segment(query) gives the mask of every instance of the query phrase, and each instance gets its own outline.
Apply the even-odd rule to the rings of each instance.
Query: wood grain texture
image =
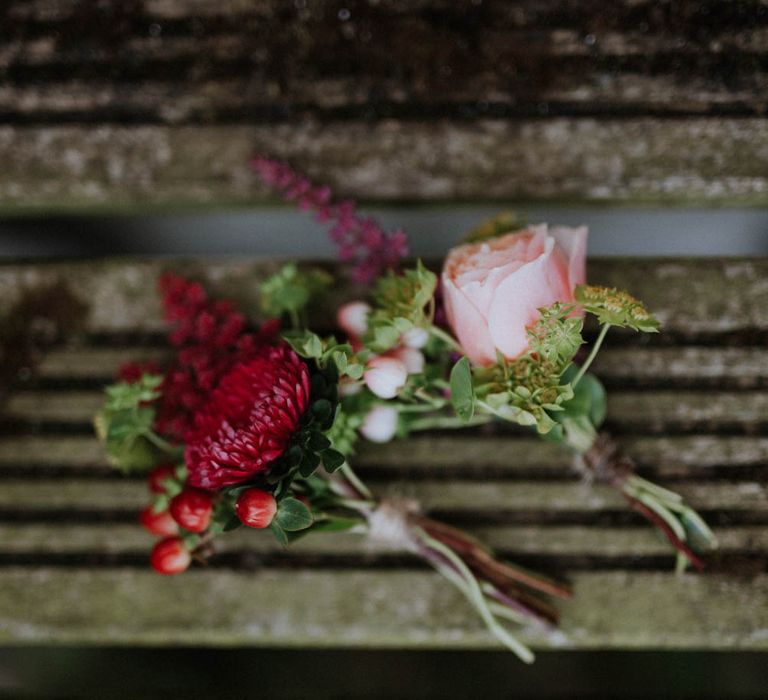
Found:
[[[533,511],[592,513],[625,509],[625,502],[617,492],[605,486],[594,487],[580,482],[503,481],[485,480],[477,483],[442,479],[438,477],[433,481],[404,481],[381,484],[378,492],[380,496],[414,498],[429,512],[477,516],[481,512],[514,513]],[[11,478],[4,480],[0,492],[0,509],[5,511],[64,510],[72,512],[102,510],[140,511],[148,502],[146,485],[135,481],[127,481],[76,479],[48,480]],[[676,483],[675,487],[693,507],[705,510],[716,509],[764,514],[768,512],[768,485],[757,481],[715,482],[684,481]]]
[[[569,456],[558,448],[532,437],[484,435],[479,442],[472,438],[478,434],[469,432],[462,434],[417,436],[385,446],[365,445],[355,457],[355,464],[374,475],[378,468],[391,477],[412,478],[417,474],[462,474],[466,477],[491,472],[499,477],[516,478],[539,474],[541,478],[568,475],[572,464]],[[621,442],[643,468],[669,478],[705,478],[716,470],[759,468],[768,464],[768,437],[699,435],[695,436],[625,436]],[[79,475],[104,473],[107,465],[102,445],[92,436],[49,435],[0,436],[0,470],[31,477],[51,470]]]
[[[8,2],[0,52],[0,70],[25,92],[6,92],[5,113],[34,119],[131,120],[170,122],[246,120],[255,116],[288,117],[303,113],[340,113],[377,118],[405,115],[426,109],[438,115],[586,113],[603,114],[625,110],[674,114],[724,112],[762,114],[765,108],[767,33],[768,19],[760,2],[700,2],[660,7],[650,2],[612,4],[555,2],[413,3],[332,1],[299,7],[281,2],[237,3],[205,8],[199,3],[126,2],[121,6],[49,1],[40,3]]]
[[[471,527],[471,533],[488,546],[509,558],[527,554],[563,557],[614,557],[618,558],[671,557],[668,543],[647,526],[625,527],[564,525],[496,525]],[[21,554],[43,557],[53,555],[128,555],[145,557],[154,538],[134,523],[33,523],[4,523],[3,528],[4,536],[0,544],[0,555]],[[268,532],[240,529],[217,541],[215,548],[217,553],[236,553],[258,557],[279,557],[287,561],[294,557],[299,563],[313,556],[334,556],[373,560],[378,555],[392,553],[392,546],[355,534],[339,533],[319,535],[298,540],[286,552]],[[768,547],[768,532],[761,526],[719,527],[717,533],[721,551],[729,553],[765,552]]]
[[[727,386],[745,389],[762,388],[768,383],[768,350],[757,347],[636,347],[607,347],[600,353],[594,370],[603,382],[625,386],[629,384],[648,385]],[[161,349],[141,348],[75,347],[55,349],[45,355],[37,368],[37,377],[44,383],[64,383],[68,382],[109,383],[124,362],[153,360],[161,363],[168,354]]]
[[[340,122],[304,121],[292,123],[222,126],[90,125],[0,126],[0,152],[7,154],[0,178],[0,211],[97,209],[221,206],[256,204],[270,198],[247,164],[254,151],[286,159],[318,181],[328,183],[345,195],[378,202],[534,199],[687,203],[710,202],[764,204],[768,195],[768,123],[758,118],[737,118],[661,120],[653,117],[606,119],[560,117],[544,120],[408,121]]]
[[[282,261],[248,258],[213,260],[181,260],[155,258],[138,261],[112,260],[34,265],[0,265],[0,313],[9,313],[15,304],[37,291],[59,284],[87,307],[82,329],[92,333],[165,332],[156,291],[157,277],[167,269],[202,279],[213,295],[234,299],[247,314],[258,317],[258,284],[279,269]],[[588,273],[591,282],[626,289],[642,300],[662,322],[664,332],[654,339],[644,338],[641,342],[664,342],[666,338],[717,338],[718,334],[742,334],[747,344],[763,344],[760,334],[768,328],[768,259],[716,259],[694,260],[672,259],[590,259]],[[333,325],[333,312],[340,301],[358,297],[362,291],[345,282],[340,269],[330,266],[339,281],[323,308],[314,317],[314,326],[328,328]]]
[[[321,647],[334,646],[420,648],[498,648],[475,615],[454,590],[431,572],[369,571],[327,572],[320,571],[190,572],[178,579],[164,580],[147,571],[74,569],[70,570],[9,568],[0,572],[0,640],[5,643],[95,643],[159,645],[236,645]],[[575,575],[575,599],[562,605],[562,630],[551,635],[531,629],[524,637],[538,648],[585,649],[589,648],[672,649],[768,649],[765,612],[768,608],[768,582],[763,574],[744,586],[727,577],[689,575],[676,578],[661,573],[607,572]]]
[[[269,200],[247,169],[248,156],[256,149],[285,159],[347,195],[379,202],[500,199],[765,204],[768,197],[766,112],[768,87],[768,11],[761,0],[709,0],[659,4],[649,0],[575,3],[564,0],[468,3],[343,0],[299,4],[273,0],[208,3],[189,0],[131,0],[120,3],[76,2],[72,0],[8,0],[0,10],[0,147],[5,165],[0,176],[0,213],[36,210],[131,210],[250,205]]]
[[[641,431],[663,435],[672,432],[710,431],[719,432],[735,431],[757,434],[768,429],[768,393],[709,392],[703,397],[700,391],[655,391],[612,392],[608,404],[608,425],[623,432]],[[27,390],[14,392],[5,403],[4,414],[7,419],[32,425],[50,422],[65,426],[90,426],[93,417],[104,404],[104,393],[99,391],[59,391]]]

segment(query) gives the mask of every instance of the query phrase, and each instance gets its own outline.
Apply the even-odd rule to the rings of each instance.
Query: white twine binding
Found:
[[[410,499],[383,499],[378,505],[368,516],[368,535],[370,540],[396,550],[418,551],[417,539],[412,526],[412,518],[420,512],[418,501]]]

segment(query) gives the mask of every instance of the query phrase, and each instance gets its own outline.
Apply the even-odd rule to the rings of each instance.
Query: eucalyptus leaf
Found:
[[[452,368],[450,376],[451,402],[456,413],[463,422],[467,423],[472,419],[475,409],[475,396],[469,359],[465,356],[460,359]]]
[[[288,532],[303,530],[311,526],[313,522],[313,517],[311,512],[304,503],[294,498],[289,497],[282,500],[279,505],[277,513],[275,517],[275,521],[280,528]]]
[[[287,547],[289,543],[289,540],[286,532],[274,519],[269,527],[270,531],[271,531],[275,538],[282,546]]]

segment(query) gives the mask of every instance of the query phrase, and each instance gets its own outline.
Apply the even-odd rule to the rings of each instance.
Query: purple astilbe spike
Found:
[[[317,222],[330,225],[329,237],[337,245],[339,260],[353,264],[352,277],[357,282],[370,283],[386,269],[396,268],[401,260],[408,255],[408,238],[404,231],[398,229],[388,233],[372,218],[358,215],[355,203],[350,200],[334,201],[331,189],[327,186],[316,186],[308,179],[295,171],[287,164],[281,161],[258,155],[251,160],[252,166],[267,185],[282,195],[285,200],[295,202],[299,209],[313,211]]]

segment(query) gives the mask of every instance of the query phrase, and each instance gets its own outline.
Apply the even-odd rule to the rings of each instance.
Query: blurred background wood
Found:
[[[379,202],[482,200],[587,201],[764,205],[768,199],[768,62],[768,7],[760,0],[576,2],[572,0],[466,1],[275,0],[206,2],[195,0],[6,0],[0,13],[0,211],[175,208],[258,204],[268,197],[247,167],[254,150],[289,159],[297,167],[355,197]]]

